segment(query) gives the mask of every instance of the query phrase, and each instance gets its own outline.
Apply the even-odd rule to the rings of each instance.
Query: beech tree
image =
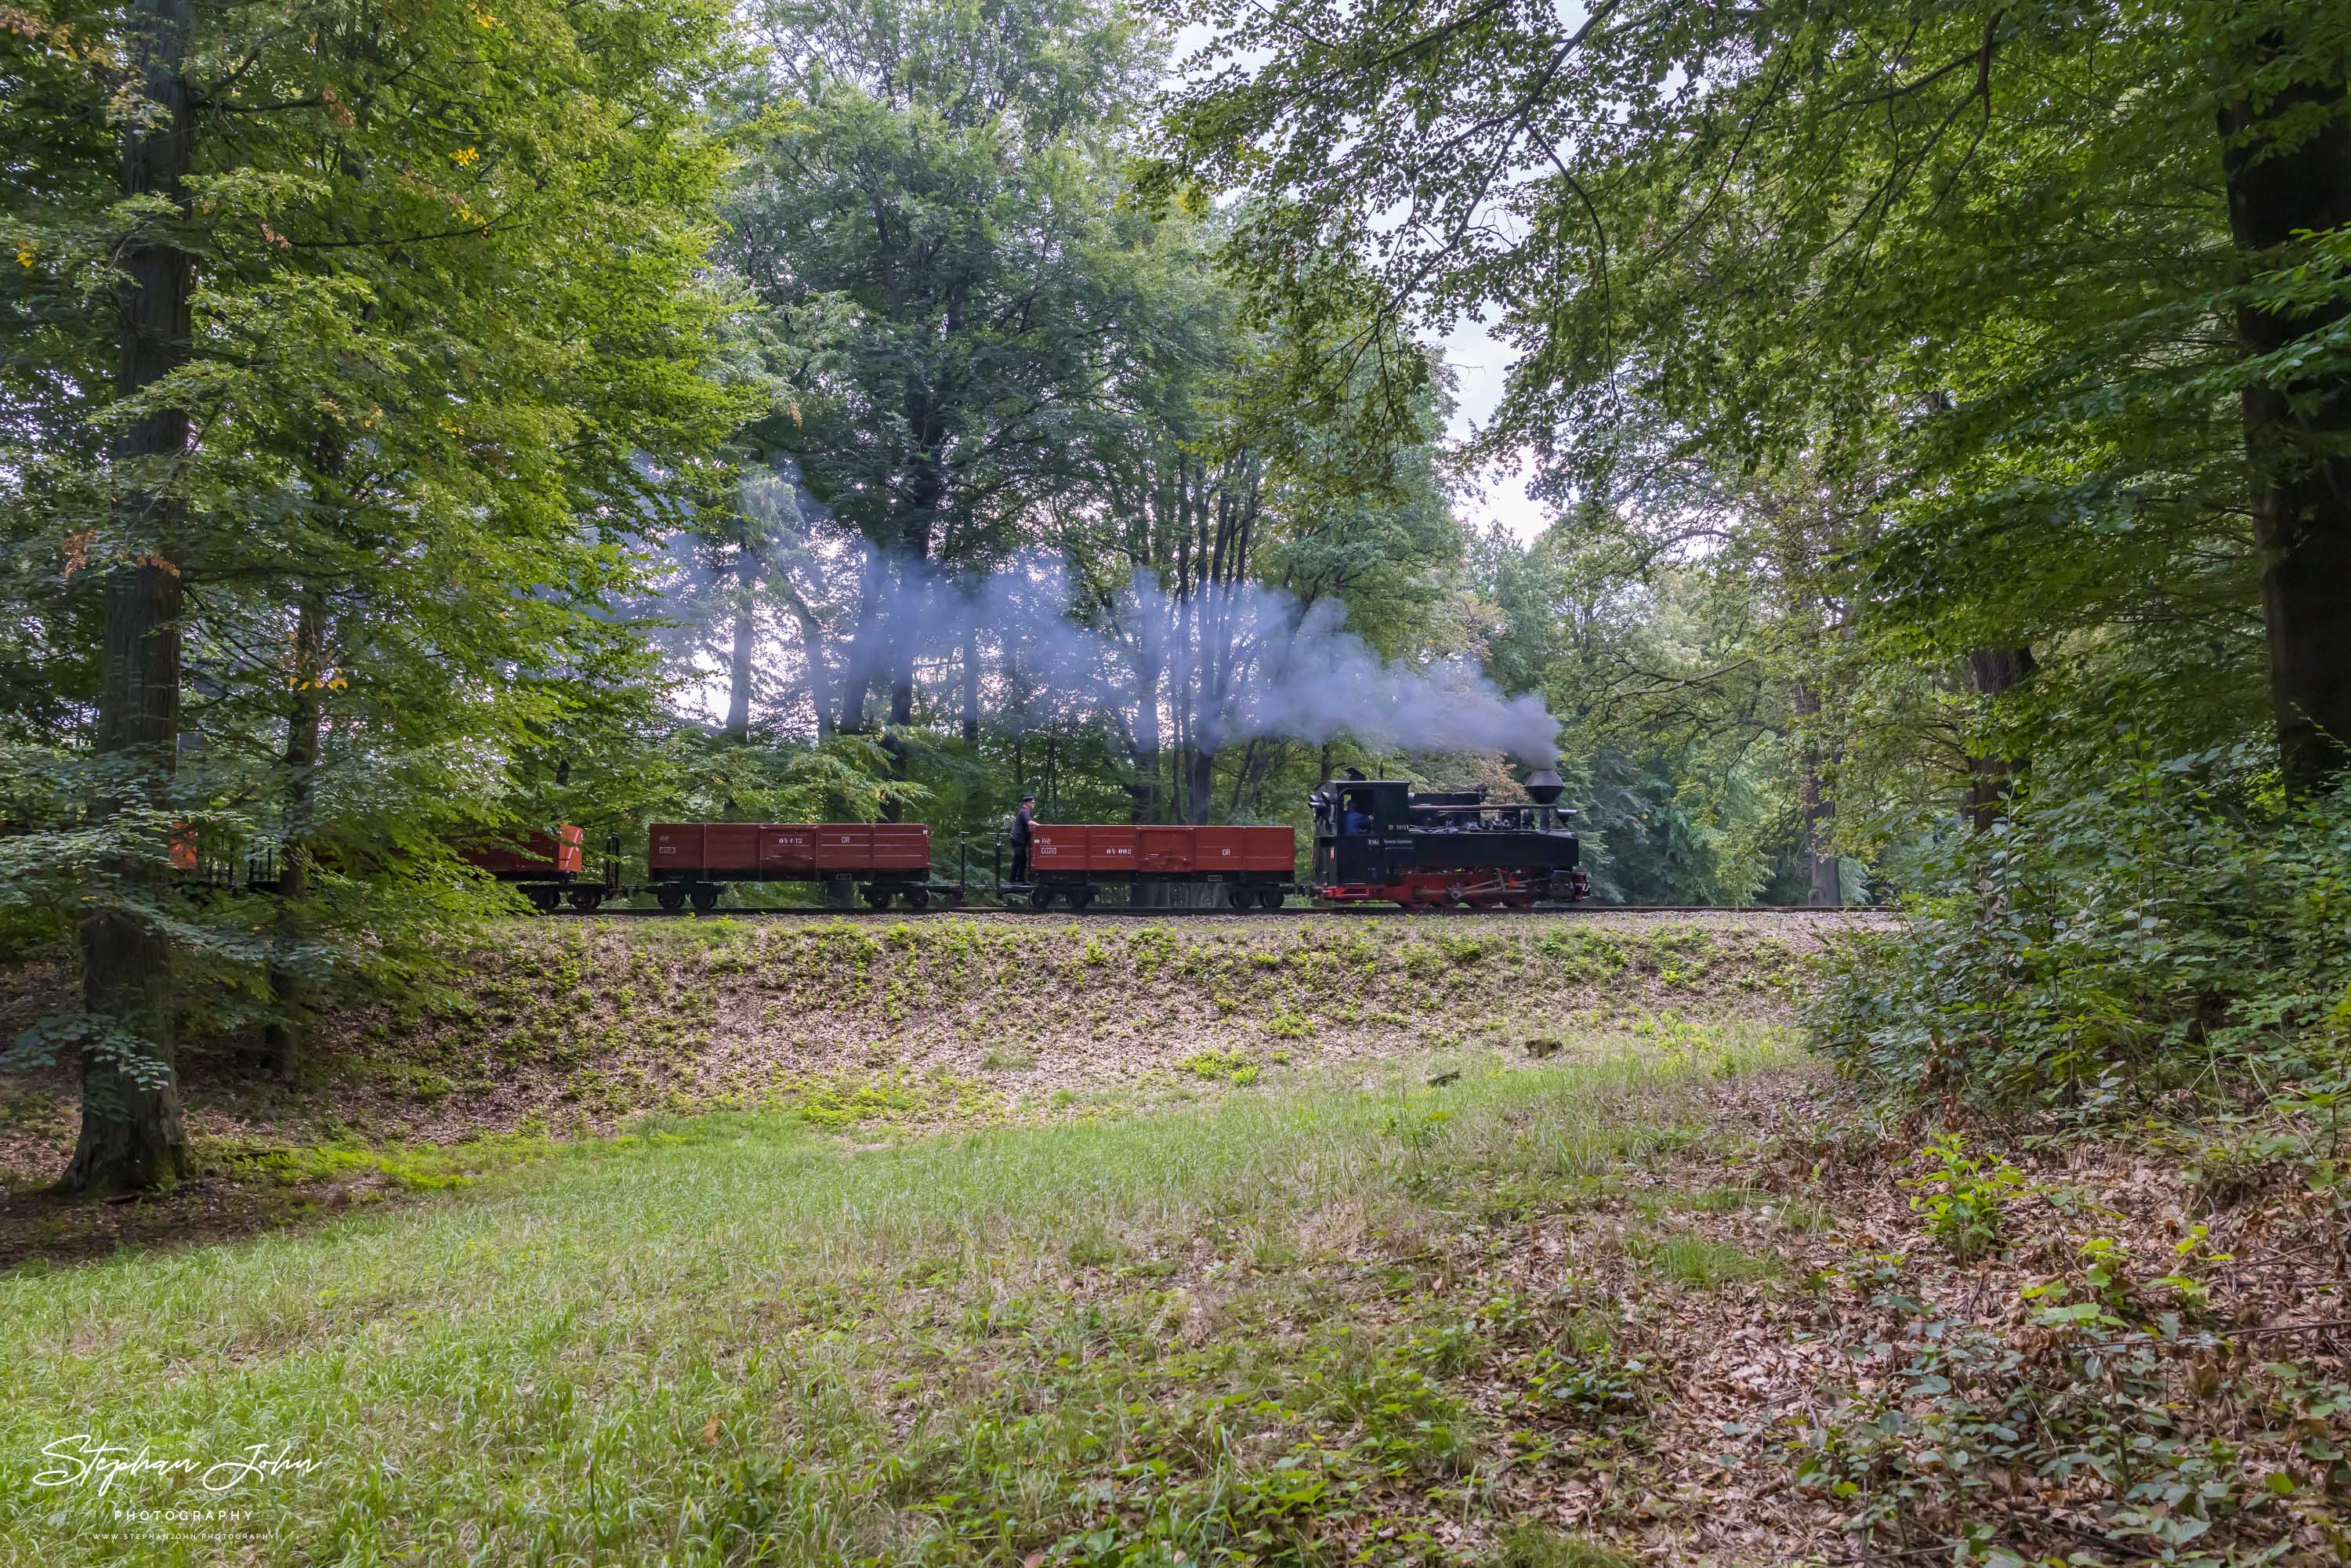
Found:
[[[414,950],[402,935],[465,906],[450,846],[554,803],[528,781],[571,724],[609,719],[611,681],[642,683],[643,664],[597,607],[631,580],[627,540],[667,516],[679,474],[747,412],[713,370],[723,301],[696,285],[724,150],[695,131],[692,94],[711,74],[721,12],[452,4],[392,16],[368,5],[191,6],[156,0],[126,13],[79,7],[39,15],[22,39],[7,128],[25,131],[49,199],[19,204],[8,308],[37,326],[34,349],[8,360],[11,585],[47,670],[89,673],[46,769],[18,769],[31,828],[9,863],[11,893],[81,915],[82,1005],[28,1033],[19,1053],[78,1057],[85,1113],[68,1188],[168,1185],[185,1166],[173,1072],[174,962],[204,969],[214,1008],[241,996],[287,1073],[316,989]],[[184,888],[216,836],[275,864],[273,905],[190,904]],[[109,100],[120,128],[120,195],[93,177]],[[61,644],[97,633],[99,657],[78,666]],[[110,384],[94,373],[111,336],[121,367]]]
[[[1002,559],[1024,508],[1061,486],[1078,413],[1117,373],[1128,270],[1150,232],[1138,214],[1120,213],[1116,141],[1148,82],[1151,41],[1140,22],[1119,8],[1081,0],[996,0],[977,9],[904,1],[873,7],[786,0],[758,11],[754,30],[768,52],[740,86],[735,112],[758,139],[758,155],[728,200],[726,258],[766,306],[780,315],[838,312],[837,333],[804,371],[797,419],[773,421],[760,434],[799,461],[810,491],[869,547],[858,627],[832,693],[838,728],[865,729],[872,688],[885,689],[887,723],[903,729],[913,715],[912,629],[884,624],[905,567],[955,573]]]

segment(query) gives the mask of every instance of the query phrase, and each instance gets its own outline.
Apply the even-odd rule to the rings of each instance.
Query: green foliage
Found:
[[[1907,1288],[1904,1259],[1883,1258],[1860,1270],[1873,1309],[1897,1325],[1880,1346],[1890,1368],[1824,1416],[1787,1415],[1778,1424],[1797,1452],[1797,1480],[1839,1505],[1846,1529],[1930,1529],[1976,1562],[2027,1562],[2012,1549],[2021,1521],[2004,1506],[2009,1475],[2067,1476],[2075,1494],[2066,1539],[2158,1561],[2219,1563],[2277,1559],[2279,1500],[2301,1490],[2292,1468],[2314,1467],[2339,1477],[2341,1451],[2330,1435],[2351,1389],[2294,1364],[2216,1347],[2207,1336],[2181,1333],[2183,1294],[2173,1281],[2137,1281],[2118,1243],[2099,1237],[2085,1247],[2074,1275],[2026,1289],[2036,1333],[2031,1355],[1986,1325],[1933,1322]],[[2179,1411],[2192,1402],[2231,1411],[2225,1437],[2209,1422],[2182,1423]]]
[[[1181,1071],[1200,1078],[1211,1080],[1238,1079],[1240,1072],[1249,1071],[1254,1077],[1255,1071],[1249,1057],[1240,1051],[1210,1050],[1194,1053],[1177,1063]]]
[[[1633,1568],[1637,1560],[1629,1554],[1580,1534],[1565,1534],[1541,1524],[1520,1522],[1503,1532],[1496,1568]]]
[[[1903,1182],[1913,1193],[1910,1207],[1926,1219],[1929,1232],[1959,1262],[1968,1262],[1999,1247],[2003,1240],[2003,1214],[2026,1186],[2023,1174],[1997,1156],[1988,1164],[1965,1154],[1960,1134],[1949,1131],[1930,1142],[1920,1155],[1929,1167],[1927,1174]]]
[[[2351,1030],[2351,807],[2341,795],[2290,806],[2276,800],[2253,759],[2224,753],[2158,759],[2139,753],[2095,769],[2044,774],[1991,832],[1950,834],[1927,854],[1927,878],[1941,891],[1910,900],[1899,927],[1836,937],[1822,988],[1802,1005],[1821,1046],[1848,1071],[1886,1091],[1922,1097],[1946,1093],[1976,1104],[2061,1103],[2100,1113],[2117,1113],[2170,1088],[2228,1096],[2247,1076],[2322,1095],[2340,1090]]]
[[[371,1146],[345,1142],[304,1145],[235,1139],[209,1141],[199,1145],[199,1162],[217,1173],[240,1181],[257,1181],[288,1186],[346,1183],[362,1194],[374,1189],[432,1191],[460,1187],[490,1172],[510,1169],[553,1155],[559,1147],[538,1130],[472,1138],[459,1144]]]
[[[981,1124],[1001,1116],[1001,1099],[983,1084],[939,1071],[925,1074],[902,1071],[870,1074],[842,1071],[828,1076],[811,1076],[783,1087],[769,1098],[792,1108],[811,1125],[838,1130],[868,1123],[894,1124],[951,1117],[965,1124]]]
[[[1313,1034],[1316,1026],[1311,1016],[1284,1009],[1275,1012],[1266,1022],[1266,1032],[1281,1039],[1302,1039]]]
[[[1531,1353],[1519,1371],[1530,1401],[1538,1408],[1579,1424],[1602,1428],[1622,1425],[1647,1409],[1646,1385],[1656,1368],[1640,1358],[1621,1356],[1606,1335],[1580,1331],[1568,1336],[1565,1345],[1544,1345]]]

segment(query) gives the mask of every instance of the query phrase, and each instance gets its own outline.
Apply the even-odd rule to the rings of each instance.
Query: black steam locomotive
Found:
[[[1589,879],[1580,869],[1579,836],[1560,821],[1576,814],[1555,806],[1564,786],[1555,769],[1542,768],[1529,776],[1525,788],[1532,804],[1489,804],[1483,791],[1414,792],[1406,781],[1347,778],[1328,781],[1310,797],[1314,817],[1313,893],[1333,903],[1384,902],[1411,906],[1532,908],[1537,903],[1581,900],[1590,893]]]

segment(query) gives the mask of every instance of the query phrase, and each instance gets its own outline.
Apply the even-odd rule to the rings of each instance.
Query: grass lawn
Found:
[[[28,1563],[1174,1563],[1384,1560],[1613,1563],[1605,1548],[1528,1525],[1521,1477],[1561,1451],[1611,1445],[1641,1418],[1646,1367],[1622,1344],[1614,1297],[1584,1290],[1534,1223],[1599,1201],[1691,1142],[1711,1086],[1791,1060],[1775,1031],[1734,1024],[1703,1048],[1469,1070],[1438,1088],[1394,1065],[1144,1116],[859,1145],[780,1113],[681,1119],[486,1176],[465,1189],[296,1232],[0,1277],[0,1537]],[[198,1476],[171,1471],[34,1487],[45,1447],[81,1435],[163,1460],[280,1456],[316,1463],[208,1493]],[[1670,1289],[1778,1289],[1779,1261],[1668,1236],[1644,1241]],[[241,1518],[152,1522],[119,1513],[210,1508]]]

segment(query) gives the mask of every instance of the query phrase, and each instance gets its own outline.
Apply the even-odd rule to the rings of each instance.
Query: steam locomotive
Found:
[[[1532,773],[1524,785],[1532,805],[1488,803],[1483,791],[1416,792],[1404,781],[1352,778],[1328,782],[1309,796],[1315,825],[1312,891],[1318,898],[1335,904],[1385,903],[1414,908],[1433,906],[1530,908],[1541,902],[1581,900],[1590,893],[1589,879],[1580,868],[1580,837],[1561,821],[1576,813],[1556,807],[1564,784],[1548,767]]]

